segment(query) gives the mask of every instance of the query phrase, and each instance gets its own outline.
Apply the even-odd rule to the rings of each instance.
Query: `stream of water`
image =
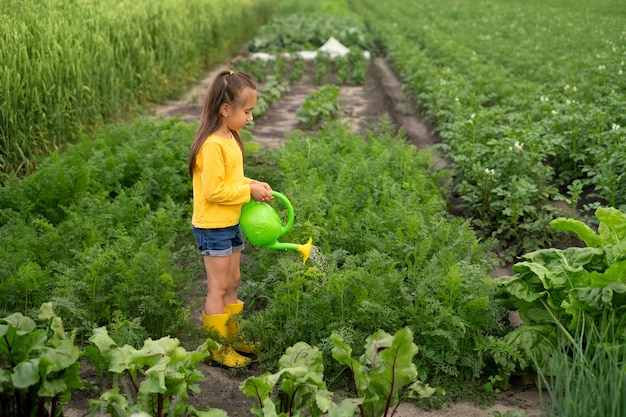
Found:
[[[309,260],[311,260],[315,266],[317,266],[323,273],[327,274],[330,269],[330,263],[327,258],[321,250],[316,246],[312,244],[311,249],[309,256]]]

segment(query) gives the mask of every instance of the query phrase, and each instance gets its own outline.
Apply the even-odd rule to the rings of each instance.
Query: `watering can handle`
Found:
[[[271,194],[276,198],[282,201],[286,205],[288,212],[288,219],[286,225],[282,229],[281,236],[285,234],[292,227],[294,220],[294,212],[293,207],[287,197],[280,193],[272,190]]]

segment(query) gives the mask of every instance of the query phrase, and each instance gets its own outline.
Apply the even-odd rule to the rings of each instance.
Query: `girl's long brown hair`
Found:
[[[244,88],[248,87],[257,90],[257,85],[250,75],[242,72],[222,71],[215,78],[208,88],[204,103],[199,127],[198,128],[192,145],[188,163],[188,172],[190,177],[192,177],[195,169],[197,155],[205,140],[213,133],[217,131],[222,122],[222,116],[220,112],[220,106],[225,103],[231,105],[235,105],[240,93]],[[240,149],[245,160],[245,155],[243,143],[241,136],[239,132],[230,130],[239,145]]]

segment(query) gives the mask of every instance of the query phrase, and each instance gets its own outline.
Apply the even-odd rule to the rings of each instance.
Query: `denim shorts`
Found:
[[[228,256],[236,252],[241,252],[244,248],[244,244],[242,232],[238,223],[237,225],[223,228],[208,229],[192,227],[197,247],[200,251],[202,255],[219,256]]]

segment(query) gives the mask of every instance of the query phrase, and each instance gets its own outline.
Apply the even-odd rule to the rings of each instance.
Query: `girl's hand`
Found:
[[[271,201],[275,197],[271,194],[272,190],[268,183],[256,181],[254,182],[250,183],[250,187],[251,197],[258,201],[264,202]]]

